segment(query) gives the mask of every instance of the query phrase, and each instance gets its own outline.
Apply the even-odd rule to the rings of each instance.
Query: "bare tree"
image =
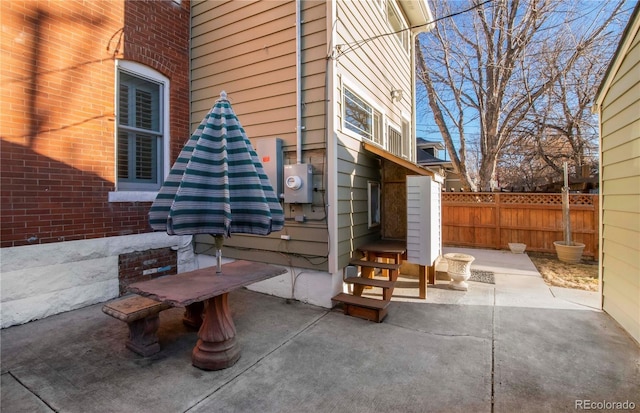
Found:
[[[545,103],[541,110],[533,110],[530,114],[531,121],[535,123],[540,132],[536,134],[536,152],[545,163],[554,170],[558,179],[562,176],[564,161],[569,161],[573,167],[576,178],[585,178],[597,164],[598,133],[597,118],[591,111],[594,98],[610,57],[606,43],[615,44],[615,37],[611,34],[602,38],[603,42],[594,45],[585,51],[585,55],[576,62],[575,69],[563,74],[557,81],[553,88],[549,89],[544,99]],[[549,138],[556,140],[555,147],[561,146],[559,151],[549,151]]]
[[[496,168],[506,144],[513,144],[513,138],[525,123],[531,122],[530,113],[536,109],[536,103],[549,97],[548,92],[561,83],[561,79],[576,68],[576,64],[591,46],[598,41],[623,5],[624,0],[616,4],[593,2],[589,3],[591,10],[584,10],[584,4],[574,0],[494,0],[489,2],[470,1],[470,11],[460,16],[439,21],[431,32],[421,35],[417,40],[417,77],[425,89],[431,113],[448,149],[453,165],[466,181],[465,189],[489,191],[497,188]],[[477,172],[470,168],[467,136],[470,130],[476,130],[479,137],[479,166]],[[434,2],[434,11],[437,17],[451,14],[448,1]],[[459,145],[454,145],[454,136],[459,140]]]

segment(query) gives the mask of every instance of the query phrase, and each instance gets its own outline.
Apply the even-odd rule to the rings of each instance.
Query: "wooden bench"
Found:
[[[138,354],[147,357],[160,351],[160,346],[158,342],[157,332],[159,325],[159,312],[172,307],[168,304],[137,295],[132,295],[116,301],[109,302],[102,307],[103,312],[115,318],[126,322],[129,328],[129,336],[126,342],[126,347]]]

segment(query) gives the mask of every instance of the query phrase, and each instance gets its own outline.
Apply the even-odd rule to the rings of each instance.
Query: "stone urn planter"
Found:
[[[468,284],[466,281],[471,277],[471,264],[476,258],[468,254],[456,253],[449,253],[444,255],[444,258],[447,259],[448,265],[447,275],[451,278],[450,287],[452,289],[466,291],[468,290]]]
[[[522,243],[508,243],[508,247],[509,246],[511,252],[515,254],[523,254],[526,248],[526,244]]]
[[[554,244],[556,251],[558,259],[561,261],[569,263],[578,263],[581,261],[583,252],[585,245],[584,243],[573,242],[572,245],[568,245],[563,241],[555,241]]]

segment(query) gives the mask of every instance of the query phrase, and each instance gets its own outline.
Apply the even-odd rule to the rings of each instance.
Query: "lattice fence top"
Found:
[[[446,193],[442,192],[442,202],[470,203],[495,203],[495,194],[491,193]]]
[[[558,193],[550,194],[524,193],[456,193],[442,192],[442,202],[477,204],[482,203],[494,204],[498,202],[502,204],[553,205],[562,205],[562,195]],[[588,194],[570,194],[570,205],[577,205],[593,206],[596,195]]]

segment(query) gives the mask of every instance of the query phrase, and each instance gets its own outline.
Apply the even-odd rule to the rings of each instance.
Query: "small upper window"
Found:
[[[406,158],[404,141],[402,133],[394,127],[388,124],[388,138],[389,146],[388,151],[400,157],[404,157]]]
[[[164,179],[164,164],[165,133],[164,110],[165,84],[160,81],[120,68],[118,72],[118,86],[117,111],[118,115],[117,146],[117,181],[119,190],[154,191],[159,189]]]
[[[402,157],[409,159],[411,156],[411,146],[409,143],[411,139],[411,133],[410,124],[407,120],[403,120],[402,125],[402,136],[403,144],[402,153]]]
[[[387,1],[387,18],[390,25],[399,40],[401,44],[405,50],[409,50],[409,35],[408,30],[406,26],[398,13],[395,8],[392,1]]]
[[[368,228],[379,226],[381,222],[380,193],[380,183],[376,182],[368,181]]]
[[[382,144],[382,116],[380,112],[375,109],[359,96],[346,87],[344,87],[343,95],[344,105],[344,112],[343,116],[345,128],[352,131],[365,138],[379,144]]]

